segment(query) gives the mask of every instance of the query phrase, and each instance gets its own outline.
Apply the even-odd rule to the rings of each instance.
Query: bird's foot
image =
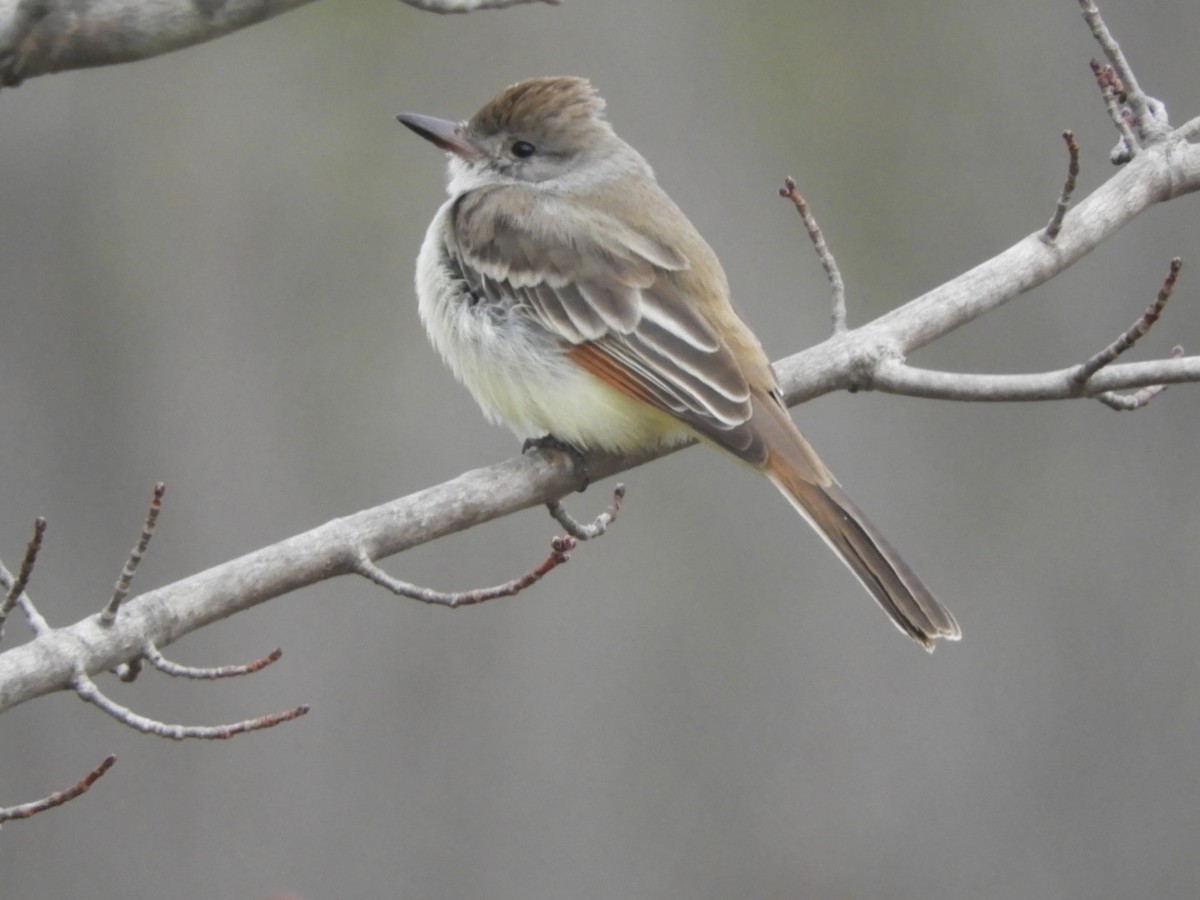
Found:
[[[525,440],[522,446],[522,453],[528,453],[541,450],[555,450],[565,454],[570,458],[575,472],[580,476],[581,484],[577,491],[584,492],[590,483],[590,472],[586,457],[580,449],[550,434],[537,438],[530,438]]]

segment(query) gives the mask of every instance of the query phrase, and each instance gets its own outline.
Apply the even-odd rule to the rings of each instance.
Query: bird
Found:
[[[528,440],[546,436],[578,451],[628,454],[699,438],[766,476],[841,559],[902,632],[932,652],[936,639],[959,640],[959,624],[852,501],[791,419],[770,363],[758,339],[734,310],[729,283],[716,254],[661,186],[645,157],[615,133],[597,90],[583,77],[538,77],[510,85],[463,122],[401,112],[398,121],[448,154],[447,200],[434,214],[415,265],[418,312],[432,345],[489,418]]]

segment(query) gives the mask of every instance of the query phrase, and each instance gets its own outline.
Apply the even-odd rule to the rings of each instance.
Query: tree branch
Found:
[[[945,372],[912,367],[895,360],[886,361],[878,367],[871,386],[886,393],[943,400],[981,402],[1017,402],[1073,399],[1081,397],[1098,397],[1107,392],[1200,381],[1200,357],[1194,356],[1108,366],[1089,379],[1085,387],[1079,388],[1073,378],[1076,366],[1050,372],[1031,374],[974,374]]]
[[[1153,205],[1200,189],[1200,147],[1187,142],[1177,133],[1145,150],[1064,216],[1061,231],[1053,242],[1045,242],[1042,231],[1033,232],[998,255],[874,321],[778,362],[775,367],[790,406],[833,390],[881,387],[874,374],[884,360],[900,361],[910,353],[1057,276]],[[947,384],[945,393],[914,389],[913,395],[957,399],[955,390]],[[1194,380],[1178,374],[1181,361],[1169,361],[1166,381]],[[1147,381],[1138,385],[1121,384],[1114,387],[1146,386]]]
[[[1039,375],[969,375],[929,372],[904,365],[906,355],[1056,276],[1153,205],[1200,189],[1200,148],[1188,141],[1200,133],[1198,119],[1175,131],[1149,131],[1136,122],[1139,152],[1112,178],[1062,216],[1060,232],[1051,238],[1039,228],[1000,254],[863,327],[839,331],[820,344],[779,362],[775,369],[789,405],[835,390],[870,388],[943,399],[1018,400],[1090,396],[1118,390],[1157,389],[1158,385],[1200,380],[1200,356],[1102,366],[1081,383],[1078,366]],[[44,630],[36,626],[33,640],[0,655],[0,712],[49,692],[75,687],[89,677],[142,657],[147,646],[165,647],[192,631],[290,591],[334,576],[361,572],[363,556],[374,561],[470,527],[565,496],[577,487],[576,467],[564,453],[548,449],[466,473],[446,483],[331,522],[180,581],[126,600],[112,624],[104,624],[99,613],[64,629]],[[587,458],[588,475],[596,481],[670,453],[676,448],[623,457],[592,455]],[[17,579],[0,565],[0,586],[9,591]],[[1159,109],[1151,109],[1156,126],[1164,123]]]
[[[0,0],[0,87],[16,86],[28,78],[67,70],[123,63],[150,58],[218,38],[300,7],[313,0]],[[401,0],[414,8],[437,13],[463,13],[536,2],[555,4],[560,0]]]

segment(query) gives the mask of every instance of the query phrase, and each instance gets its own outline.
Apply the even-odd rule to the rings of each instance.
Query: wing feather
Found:
[[[586,215],[570,201],[520,184],[472,191],[457,200],[451,214],[452,252],[475,294],[495,303],[507,303],[562,339],[577,363],[624,393],[662,409],[742,457],[755,462],[762,452],[747,423],[752,412],[750,384],[736,356],[683,286],[688,262],[678,251],[631,228],[622,220],[590,208]]]

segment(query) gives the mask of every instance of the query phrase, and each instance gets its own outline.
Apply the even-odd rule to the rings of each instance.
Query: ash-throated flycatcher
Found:
[[[508,424],[522,438],[549,434],[579,449],[628,452],[696,437],[721,448],[768,477],[838,554],[902,631],[932,650],[935,638],[959,639],[959,625],[850,500],[789,417],[764,350],[732,308],[726,277],[713,251],[659,185],[643,156],[617,136],[603,116],[604,103],[587,81],[569,76],[527,80],[505,90],[464,123],[401,113],[400,122],[449,153],[449,199],[436,213],[419,253],[416,281],[420,315],[434,346],[491,419]]]

